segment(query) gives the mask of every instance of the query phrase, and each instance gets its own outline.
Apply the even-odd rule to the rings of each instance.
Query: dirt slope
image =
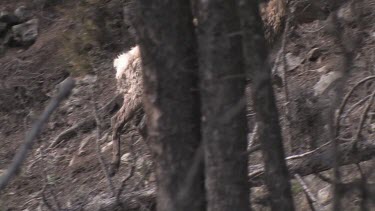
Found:
[[[95,151],[95,134],[93,123],[79,129],[77,133],[62,139],[62,143],[52,148],[48,147],[60,133],[86,119],[93,113],[91,93],[93,81],[97,87],[94,91],[94,99],[101,108],[116,96],[114,74],[111,59],[134,44],[134,39],[122,19],[122,0],[89,0],[87,4],[78,4],[76,0],[51,1],[43,7],[41,1],[15,0],[1,0],[0,10],[5,9],[12,11],[20,5],[29,5],[40,22],[38,40],[28,48],[8,48],[4,55],[0,57],[0,173],[6,169],[17,149],[21,144],[27,130],[56,90],[55,86],[69,75],[75,75],[78,85],[70,99],[63,104],[53,116],[29,156],[20,175],[0,195],[0,211],[11,210],[47,210],[46,203],[72,210],[78,210],[89,201],[104,201],[108,195],[107,181],[102,172]],[[287,40],[285,54],[289,54],[291,59],[289,65],[295,65],[287,73],[292,109],[299,117],[293,126],[298,143],[284,143],[289,154],[300,153],[310,149],[314,144],[319,146],[323,143],[313,143],[313,139],[321,135],[324,130],[321,114],[325,106],[314,102],[321,102],[313,97],[314,87],[323,75],[341,68],[343,52],[336,46],[332,37],[326,30],[330,23],[327,10],[323,12],[319,19],[313,16],[304,22],[293,22]],[[354,54],[354,64],[345,87],[346,92],[359,80],[374,73],[375,25],[375,4],[374,0],[366,0],[362,19],[363,25],[356,25],[349,20],[342,26],[348,31],[361,38],[361,43]],[[121,172],[113,178],[116,188],[128,174],[133,159],[136,163],[136,169],[132,178],[126,183],[125,190],[129,192],[151,187],[154,179],[147,147],[134,132],[123,133],[123,152]],[[109,124],[110,118],[118,107],[114,106],[110,111],[101,114],[105,134],[100,142],[105,159],[110,160],[110,143]],[[306,179],[316,194],[330,186],[316,177],[312,176]],[[293,189],[300,210],[308,210],[308,204],[299,186],[294,184]],[[275,86],[283,123],[285,119],[283,89]],[[375,132],[371,126],[375,124],[373,116],[366,124],[366,138],[373,139]],[[348,108],[369,93],[373,88],[374,84],[368,84],[368,90],[357,94],[355,99],[350,100]],[[345,172],[347,180],[358,177],[354,166],[349,166]],[[359,196],[355,193],[347,203],[348,210],[353,210]],[[360,110],[354,110],[349,120],[354,125],[359,122]],[[260,155],[255,153],[251,158],[253,164],[260,162]],[[352,17],[347,12],[343,12],[345,21]],[[374,161],[369,161],[364,166],[371,166]],[[326,95],[322,95],[323,100],[330,98]],[[266,209],[260,205],[257,210]],[[374,175],[369,174],[369,178],[373,179]],[[354,130],[348,126],[347,131]],[[346,137],[353,134],[342,134]],[[97,24],[92,25],[91,19]],[[131,146],[134,154],[130,153]],[[91,74],[96,73],[96,77]]]

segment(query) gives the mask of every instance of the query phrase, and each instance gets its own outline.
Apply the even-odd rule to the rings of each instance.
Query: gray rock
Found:
[[[320,80],[315,84],[314,89],[315,96],[317,96],[322,95],[328,91],[330,87],[332,87],[334,83],[340,79],[343,75],[342,72],[336,71],[332,71],[330,72],[325,74],[321,76]]]
[[[356,19],[355,10],[354,12],[352,6],[350,2],[349,2],[345,4],[338,10],[337,15],[338,19],[341,20],[342,20],[347,23],[353,23]]]
[[[21,23],[21,22],[15,15],[10,13],[6,11],[0,11],[0,22],[6,23],[10,25],[11,26]]]
[[[22,24],[21,24],[13,26],[12,29],[13,36],[13,40],[17,46],[18,45],[25,46],[33,44],[37,38],[38,34],[38,29],[39,23],[38,19],[32,19]]]
[[[303,59],[301,57],[293,55],[292,53],[287,53],[286,56],[286,60],[288,67],[287,71],[291,71],[297,68],[303,61]]]
[[[286,64],[287,68],[286,71],[292,71],[299,67],[302,63],[304,60],[304,59],[298,56],[294,55],[291,53],[287,53],[285,56]],[[282,76],[283,70],[284,68],[282,64],[283,64],[281,59],[279,62],[279,65],[277,65],[275,71],[274,69],[274,74],[280,74],[280,76]],[[279,58],[282,59],[284,58]]]
[[[14,15],[22,22],[29,20],[32,16],[32,13],[30,9],[29,9],[25,6],[21,6],[19,7],[14,11]]]

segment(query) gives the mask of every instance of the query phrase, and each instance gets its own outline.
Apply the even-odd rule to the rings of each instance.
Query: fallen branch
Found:
[[[12,162],[10,166],[6,172],[0,177],[0,190],[4,189],[12,178],[19,172],[21,166],[25,160],[28,152],[32,147],[35,141],[36,137],[40,134],[42,129],[44,125],[48,120],[49,116],[54,112],[62,101],[69,96],[70,93],[73,88],[75,83],[73,79],[69,77],[62,82],[59,86],[59,91],[55,97],[51,101],[46,108],[38,120],[34,124],[30,131],[26,137],[24,143],[14,157]]]
[[[91,88],[91,100],[93,107],[93,114],[95,121],[96,126],[96,130],[95,149],[97,157],[100,163],[101,168],[105,176],[108,186],[109,192],[113,195],[111,196],[115,196],[116,194],[115,188],[112,180],[109,174],[109,171],[105,160],[104,157],[101,152],[100,144],[100,140],[102,135],[102,126],[98,112],[98,108],[97,103],[95,97],[94,89],[96,88],[95,83],[93,83]]]
[[[77,134],[80,129],[90,127],[94,128],[95,124],[95,118],[92,116],[91,116],[87,118],[69,128],[60,133],[52,142],[49,146],[48,148],[53,148],[64,142],[70,138]]]
[[[78,123],[70,127],[59,134],[52,142],[49,146],[48,148],[54,148],[58,145],[63,143],[63,142],[68,140],[77,134],[79,130],[83,129],[84,128],[90,128],[94,129],[96,125],[96,121],[94,116],[90,114],[90,116]],[[122,102],[122,97],[124,97],[120,94],[117,94],[111,101],[101,108],[99,109],[98,113],[103,113],[102,117],[110,114],[113,113],[117,105]]]
[[[307,185],[301,176],[297,174],[294,175],[294,176],[300,184],[302,187],[309,203],[310,204],[310,208],[314,211],[322,211],[323,209],[322,207],[316,198],[312,193],[310,189],[309,189]]]
[[[344,111],[344,109],[346,105],[349,100],[350,97],[359,86],[371,80],[375,80],[375,76],[371,76],[367,77],[358,82],[352,88],[345,96],[339,108],[338,113],[336,117],[335,123],[337,124],[336,131],[335,130],[336,136],[337,138],[339,133],[339,132],[341,128],[340,125],[340,119]]]
[[[294,159],[286,158],[287,164],[289,171],[290,175],[298,174],[301,176],[303,176],[328,170],[333,168],[333,155],[331,147],[326,147],[312,153],[306,154],[304,156],[294,156]],[[341,144],[338,148],[340,157],[339,155],[338,161],[340,166],[351,164],[355,164],[364,161],[372,159],[375,155],[375,140],[368,141],[352,142]],[[250,171],[249,178],[253,186],[258,186],[263,185],[264,169],[263,165],[255,165],[249,167]]]
[[[366,119],[368,115],[370,109],[373,103],[375,95],[375,90],[371,95],[370,99],[361,116],[360,123],[357,130],[355,137],[355,142],[358,142],[360,138],[361,134],[362,131],[365,124]]]

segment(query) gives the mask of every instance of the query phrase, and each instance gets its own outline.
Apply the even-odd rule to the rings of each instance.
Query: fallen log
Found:
[[[290,158],[286,158],[289,175],[299,174],[301,176],[305,176],[310,174],[317,173],[328,170],[333,168],[333,149],[330,144],[326,146],[311,153],[304,153],[304,156],[291,156]],[[340,166],[354,164],[374,158],[375,154],[375,140],[364,140],[356,142],[350,142],[339,145],[339,156],[338,160]],[[249,167],[249,179],[251,183],[251,186],[259,186],[264,185],[263,176],[264,178],[264,170],[263,165],[254,165]]]

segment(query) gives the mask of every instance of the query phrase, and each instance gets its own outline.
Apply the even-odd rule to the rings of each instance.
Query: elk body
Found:
[[[138,127],[141,136],[145,137],[146,130],[144,122],[145,120],[142,103],[143,86],[142,81],[141,59],[140,56],[139,47],[135,46],[129,51],[118,56],[114,61],[114,67],[116,70],[117,91],[123,94],[124,100],[122,107],[111,120],[112,128],[113,155],[111,173],[114,174],[117,170],[119,168],[121,155],[120,148],[120,137],[122,128],[131,120],[135,118],[135,123]]]

